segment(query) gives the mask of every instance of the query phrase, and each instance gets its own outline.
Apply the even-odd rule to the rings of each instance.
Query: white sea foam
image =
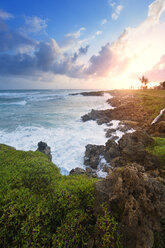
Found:
[[[106,178],[108,174],[108,173],[103,170],[103,166],[110,167],[109,163],[108,163],[104,157],[105,156],[100,156],[99,158],[99,162],[97,170],[97,176],[100,178]]]
[[[90,143],[91,144],[95,144],[100,145],[105,143],[106,139],[104,133],[105,125],[100,126],[95,123],[97,122],[91,121],[84,123],[78,120],[77,123],[73,123],[73,127],[71,124],[66,128],[58,128],[54,129],[54,128],[32,127],[18,127],[15,131],[6,133],[5,131],[0,131],[0,137],[1,143],[7,144],[13,146],[17,149],[24,150],[37,150],[37,143],[41,140],[45,142],[51,147],[53,162],[69,171],[74,168],[79,167],[84,168],[83,161],[84,154],[85,150],[85,146]]]
[[[119,137],[115,140],[118,144],[118,141],[122,138],[125,133],[133,133],[135,130],[132,128],[124,132],[119,130],[118,128],[122,126],[123,126],[125,125],[120,125],[120,121],[118,120],[113,120],[108,123],[109,125],[110,123],[110,128],[113,129],[115,129],[115,131],[110,135]]]
[[[89,144],[103,145],[107,140],[105,137],[105,131],[106,125],[97,125],[96,121],[81,122],[81,116],[89,112],[92,108],[97,109],[107,109],[111,106],[105,101],[111,97],[108,93],[103,96],[98,96],[94,97],[90,96],[83,96],[79,95],[75,96],[69,95],[70,91],[64,90],[66,91],[39,91],[10,92],[2,93],[1,100],[2,101],[5,93],[6,97],[4,102],[9,106],[7,110],[0,106],[1,116],[2,121],[0,121],[0,143],[7,144],[21,150],[36,150],[38,141],[45,141],[51,148],[53,162],[59,166],[65,174],[72,169],[78,167],[84,168],[83,160],[86,145]],[[22,105],[24,108],[18,108],[18,105]],[[53,102],[55,98],[57,101]]]

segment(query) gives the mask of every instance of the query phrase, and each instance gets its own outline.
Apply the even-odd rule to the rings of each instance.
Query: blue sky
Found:
[[[0,88],[98,88],[121,88],[129,87],[131,82],[136,81],[137,75],[144,74],[151,76],[151,81],[162,80],[164,76],[164,57],[165,51],[162,45],[164,41],[158,42],[164,37],[162,31],[164,27],[165,16],[164,12],[165,8],[165,0],[147,0],[143,1],[131,0],[51,0],[31,0],[27,1],[21,0],[2,0],[0,4],[0,82]],[[154,49],[158,50],[154,55],[152,64],[150,61],[149,53]],[[148,62],[148,66],[141,67],[141,61]],[[158,72],[161,68],[161,77],[157,77]],[[144,54],[142,51],[145,51],[145,59],[143,58]],[[157,34],[158,40],[154,39]]]

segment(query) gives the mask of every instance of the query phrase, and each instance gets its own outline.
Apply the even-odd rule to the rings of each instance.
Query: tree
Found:
[[[147,77],[143,76],[140,78],[138,79],[140,80],[142,84],[142,88],[145,89],[149,88],[148,87],[147,84],[149,83],[149,79]]]
[[[161,83],[161,86],[164,91],[165,89],[165,81]]]

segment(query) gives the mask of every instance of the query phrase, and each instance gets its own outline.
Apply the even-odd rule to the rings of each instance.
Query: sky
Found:
[[[59,0],[1,0],[0,5],[0,89],[106,89],[139,87],[139,78],[144,75],[153,83],[165,81],[165,0]]]

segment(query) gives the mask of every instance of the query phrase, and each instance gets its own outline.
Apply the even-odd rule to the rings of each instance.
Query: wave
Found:
[[[70,120],[67,124],[63,126],[59,125],[55,127],[51,128],[46,128],[42,126],[29,126],[25,127],[21,126],[17,127],[17,129],[10,131],[0,130],[0,137],[1,143],[9,145],[21,150],[36,150],[38,142],[41,141],[45,142],[51,147],[52,157],[53,162],[58,166],[68,171],[74,168],[79,167],[84,168],[83,159],[85,150],[85,146],[90,143],[90,144],[94,144],[103,145],[107,141],[104,130],[106,126],[104,125],[97,125],[97,122],[91,121],[84,123],[80,121],[76,121]]]
[[[0,92],[0,97],[4,97],[7,98],[7,97],[11,98],[12,97],[13,98],[14,97],[16,98],[19,97],[17,98],[24,97],[31,95],[36,95],[40,93],[41,92]]]
[[[19,105],[24,106],[28,103],[24,100],[23,101],[15,102],[1,103],[1,105]]]
[[[69,94],[42,94],[44,95],[30,96],[27,98],[29,99],[27,100],[36,102],[41,101],[45,101],[56,100],[63,99],[69,96],[67,95]]]

